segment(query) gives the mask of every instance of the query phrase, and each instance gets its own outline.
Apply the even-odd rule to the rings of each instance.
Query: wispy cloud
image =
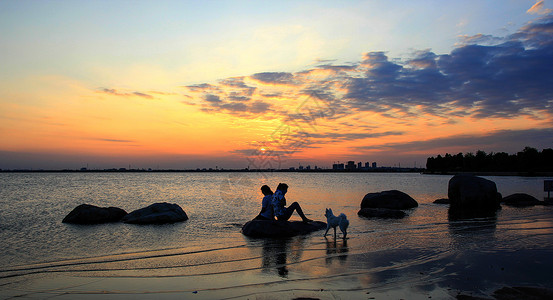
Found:
[[[512,153],[520,150],[526,145],[539,143],[541,148],[551,148],[551,136],[553,136],[553,129],[548,128],[546,129],[508,130],[501,130],[479,135],[460,134],[447,137],[399,143],[391,143],[376,145],[352,147],[352,150],[357,151],[376,150],[387,151],[392,149],[398,152],[424,152],[431,153],[436,152],[436,149],[455,149],[452,151],[463,151],[464,148],[468,151],[482,150],[491,151],[508,151]],[[516,145],[511,141],[517,141]]]
[[[542,0],[537,2],[529,9],[528,9],[527,13],[532,14],[537,14],[542,15],[551,13],[553,11],[550,9],[546,9],[544,5],[544,1]]]
[[[144,98],[149,99],[153,99],[155,98],[151,95],[146,93],[136,91],[132,92],[121,92],[115,89],[106,88],[102,88],[101,90],[100,88],[100,92],[116,96],[129,97],[135,96]]]

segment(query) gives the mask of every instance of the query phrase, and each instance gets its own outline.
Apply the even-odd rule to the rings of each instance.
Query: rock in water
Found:
[[[285,221],[253,220],[246,223],[242,228],[242,233],[247,236],[252,237],[267,237],[271,238],[282,237],[289,237],[306,234],[326,228],[326,223],[318,221],[314,221],[307,223],[300,221]]]
[[[542,205],[543,203],[534,197],[530,195],[522,193],[516,193],[503,198],[502,201],[505,205],[520,207]]]
[[[370,218],[390,218],[399,219],[404,217],[408,215],[404,212],[400,210],[391,209],[379,208],[362,208],[358,213],[358,215],[363,217]]]
[[[62,221],[63,223],[82,224],[96,224],[112,222],[117,222],[121,220],[127,213],[126,211],[120,208],[114,207],[100,207],[92,205],[86,204],[81,204],[72,210]]]
[[[184,211],[180,206],[176,204],[164,203],[155,203],[151,205],[134,211],[130,213],[123,218],[123,222],[127,223],[136,224],[159,224],[172,223],[184,221],[188,220],[187,214]]]
[[[446,198],[442,198],[438,199],[436,199],[436,200],[432,202],[435,204],[450,204],[450,200]]]
[[[492,181],[472,175],[456,175],[450,179],[448,186],[448,197],[450,200],[450,209],[455,210],[478,210],[495,211],[500,207],[501,195],[497,191],[496,184]]]
[[[361,209],[366,208],[381,208],[401,210],[413,208],[418,206],[418,202],[407,194],[397,190],[391,190],[389,191],[384,191],[376,193],[369,193],[365,195],[361,203]]]

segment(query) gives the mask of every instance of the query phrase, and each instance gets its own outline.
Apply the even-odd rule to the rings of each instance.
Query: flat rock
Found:
[[[530,195],[522,193],[517,193],[505,197],[502,199],[502,203],[509,206],[523,207],[530,206],[540,205],[545,204],[534,197]]]
[[[362,208],[358,213],[358,215],[363,217],[370,218],[391,218],[398,219],[406,216],[408,215],[404,212],[400,210],[381,208]]]
[[[501,194],[497,192],[497,188],[495,182],[473,175],[463,174],[461,175],[456,175],[451,178],[448,184],[448,197],[450,201],[450,208],[454,210],[496,210],[500,208]]]
[[[151,205],[134,211],[130,213],[123,218],[123,222],[127,223],[136,224],[159,224],[172,223],[184,221],[188,220],[187,214],[184,211],[180,206],[176,204],[164,203],[155,203]]]
[[[252,237],[268,237],[272,238],[281,237],[290,237],[298,235],[303,235],[326,228],[326,223],[318,221],[314,221],[307,223],[300,221],[287,221],[253,220],[246,223],[242,228],[242,233],[247,236]]]
[[[80,224],[98,224],[112,222],[117,222],[121,220],[127,213],[126,211],[120,208],[114,207],[100,207],[92,205],[86,204],[81,204],[72,210],[62,221],[63,223]]]
[[[375,193],[369,193],[365,195],[361,203],[361,209],[366,208],[381,208],[401,210],[413,208],[418,206],[417,201],[407,194],[403,192],[396,190],[392,190],[388,191],[384,191]]]

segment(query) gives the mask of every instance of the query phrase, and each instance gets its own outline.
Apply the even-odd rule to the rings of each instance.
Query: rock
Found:
[[[492,181],[472,175],[466,175],[456,175],[450,179],[448,186],[448,197],[450,201],[450,208],[454,210],[496,210],[500,208],[501,194],[497,192],[496,184]]]
[[[502,202],[506,205],[510,206],[523,207],[529,206],[542,205],[543,203],[534,197],[530,195],[522,193],[518,193],[503,197]]]
[[[118,222],[128,213],[124,210],[116,207],[100,207],[92,205],[86,204],[81,204],[72,210],[62,221],[63,223],[82,224],[96,224],[112,222]]]
[[[441,198],[439,199],[438,199],[434,201],[433,202],[433,203],[438,204],[450,204],[450,200],[446,198]]]
[[[404,212],[400,210],[381,208],[362,208],[358,213],[358,215],[363,217],[370,218],[394,218],[398,219],[406,216],[408,215]]]
[[[411,197],[405,193],[397,190],[391,190],[389,191],[384,191],[376,193],[369,193],[365,195],[361,203],[361,209],[366,208],[380,208],[393,209],[400,210],[413,208],[418,206],[418,203]]]
[[[279,237],[289,237],[306,234],[326,228],[326,223],[318,221],[314,221],[307,223],[300,221],[287,221],[253,220],[246,223],[242,228],[242,233],[247,236],[252,237],[268,237],[272,238]]]
[[[123,222],[127,223],[136,224],[159,224],[172,223],[184,221],[188,220],[187,214],[184,211],[180,206],[176,204],[164,203],[156,203],[149,206],[134,211],[130,213],[123,218]]]

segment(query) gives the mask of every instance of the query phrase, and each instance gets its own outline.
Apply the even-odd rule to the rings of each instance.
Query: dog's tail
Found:
[[[347,220],[347,218],[345,214],[343,213],[342,213],[337,217],[343,218],[341,219]]]

